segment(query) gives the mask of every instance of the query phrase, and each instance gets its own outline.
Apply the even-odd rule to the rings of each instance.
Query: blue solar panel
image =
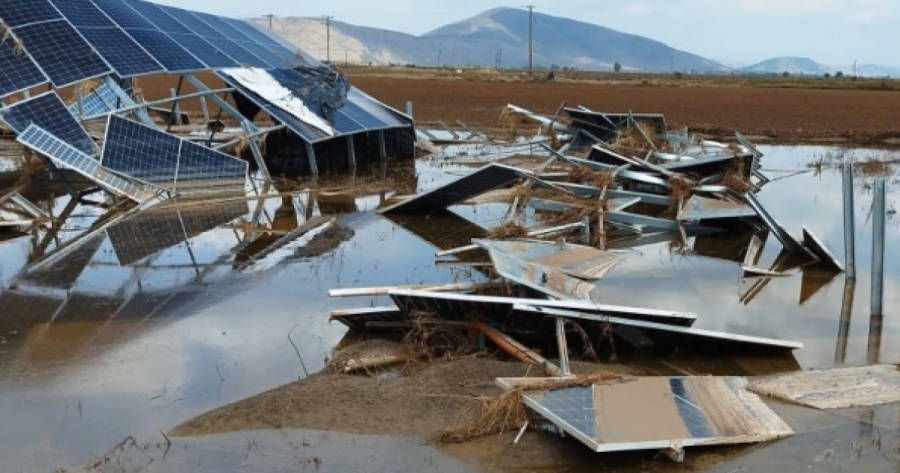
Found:
[[[48,80],[25,52],[16,53],[14,40],[10,37],[5,41],[0,42],[0,98],[33,87],[47,83]]]
[[[116,27],[115,23],[111,20],[89,0],[52,0],[53,3],[71,24],[77,27]]]
[[[156,30],[149,30],[133,28],[125,29],[131,37],[161,63],[169,72],[185,72],[205,69],[206,65],[200,61],[166,34]]]
[[[194,34],[170,34],[172,39],[183,46],[195,56],[205,63],[210,68],[232,68],[241,66],[237,62],[204,39]]]
[[[254,41],[267,46],[276,46],[281,47],[281,44],[252,26],[247,22],[240,20],[229,18],[224,18],[223,16],[222,20],[241,32],[247,37]]]
[[[90,0],[120,26],[124,28],[130,28],[155,29],[154,25],[121,0]]]
[[[236,41],[236,43],[259,58],[264,61],[272,67],[277,68],[291,68],[297,65],[298,61],[294,58],[287,58],[287,59],[276,54],[264,46],[258,43],[250,41]]]
[[[69,106],[69,110],[74,116],[88,119],[100,116],[107,115],[112,112],[123,106],[118,96],[108,84],[104,82],[96,89],[83,97],[80,109],[77,102]]]
[[[224,191],[243,192],[249,163],[225,154],[179,138],[159,130],[116,116],[111,115],[102,156],[102,166],[124,174],[178,193],[219,192]]]
[[[340,134],[349,134],[365,130],[370,127],[360,123],[359,121],[353,119],[345,113],[343,109],[340,109],[334,115],[332,125]]]
[[[386,124],[386,126],[393,127],[399,127],[409,125],[409,122],[401,118],[384,105],[355,87],[351,87],[348,96],[348,101],[356,105]]]
[[[163,72],[164,68],[124,32],[117,28],[79,28],[79,32],[94,46],[105,60],[114,68],[116,73],[122,77],[128,77]]]
[[[269,64],[259,58],[229,39],[221,38],[214,38],[206,37],[205,39],[217,48],[242,65],[266,69],[275,67],[275,65]]]
[[[45,21],[62,18],[59,12],[46,0],[3,0],[0,4],[0,17],[6,25],[13,28],[32,23]]]
[[[93,141],[84,129],[70,113],[60,98],[52,91],[22,102],[17,103],[0,110],[0,119],[7,123],[11,129],[18,133],[24,132],[29,125],[33,124],[58,137],[72,146],[87,154],[94,154],[97,149]]]
[[[17,141],[37,151],[50,159],[60,167],[73,169],[88,178],[114,193],[128,197],[140,203],[155,197],[155,192],[151,189],[140,185],[102,169],[95,158],[86,154],[38,126],[32,124],[18,136]]]
[[[114,115],[110,117],[100,163],[105,167],[142,181],[158,185],[171,190],[175,180],[178,157],[182,141],[173,135],[131,121]]]
[[[52,83],[57,87],[64,87],[71,84],[110,73],[110,69],[93,49],[91,45],[87,43],[69,23],[64,20],[58,20],[49,22],[28,25],[16,29],[16,34],[23,43],[25,49],[48,76]]]
[[[225,35],[219,32],[190,11],[172,7],[159,5],[158,6],[176,20],[188,28],[194,33],[202,37],[217,38],[226,39]]]
[[[380,128],[384,128],[388,126],[388,124],[380,120],[351,101],[349,101],[338,111],[340,112],[349,118],[363,125],[367,128],[372,128],[376,129]]]
[[[152,23],[160,30],[167,33],[192,34],[194,33],[182,24],[173,18],[157,5],[153,3],[142,1],[128,1],[127,4]]]

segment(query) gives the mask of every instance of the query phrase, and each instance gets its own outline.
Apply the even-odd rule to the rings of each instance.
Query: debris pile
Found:
[[[503,222],[469,245],[437,251],[438,262],[472,266],[486,281],[465,286],[395,287],[332,291],[331,296],[387,296],[393,304],[332,312],[331,319],[369,336],[421,340],[423,335],[456,345],[456,350],[439,344],[442,353],[460,354],[487,350],[537,367],[547,378],[497,381],[507,392],[498,398],[477,400],[471,422],[437,433],[439,441],[456,442],[548,422],[598,452],[655,449],[680,462],[688,446],[763,442],[791,435],[792,429],[749,390],[746,378],[638,378],[626,380],[604,374],[588,382],[579,382],[570,369],[570,348],[612,363],[647,356],[789,353],[804,346],[797,342],[692,328],[697,318],[715,316],[614,305],[596,294],[598,285],[636,246],[671,241],[682,251],[704,254],[704,238],[727,234],[749,235],[738,257],[727,257],[742,265],[746,278],[758,280],[746,298],[754,298],[771,278],[786,276],[792,269],[823,268],[835,275],[844,269],[823,243],[805,228],[800,239],[793,237],[767,212],[758,195],[770,180],[760,171],[763,154],[739,133],[732,144],[703,140],[683,130],[669,131],[663,115],[612,114],[561,107],[567,118],[541,116],[511,104],[504,113],[504,121],[518,126],[531,119],[561,142],[559,147],[537,140],[536,166],[489,157],[469,162],[481,166],[429,192],[390,202],[377,211],[385,217],[440,215],[485,193],[506,189],[509,207]],[[772,270],[756,268],[770,233],[781,243],[782,253]],[[648,418],[672,420],[648,423],[645,429],[633,425],[634,419]]]

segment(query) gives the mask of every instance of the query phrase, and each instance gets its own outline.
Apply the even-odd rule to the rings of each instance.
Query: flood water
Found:
[[[265,201],[267,234],[253,234],[237,218],[249,219],[258,205],[244,202],[144,214],[102,226],[102,210],[78,205],[57,235],[43,232],[0,242],[0,472],[78,470],[91,465],[125,439],[133,437],[143,449],[127,449],[115,471],[479,471],[477,467],[425,445],[423,439],[351,435],[300,430],[253,432],[167,441],[162,433],[199,414],[298,380],[305,372],[288,337],[289,332],[309,373],[320,371],[345,332],[343,326],[327,322],[330,309],[365,307],[386,300],[327,298],[332,288],[454,282],[481,278],[457,267],[435,266],[435,248],[461,245],[481,231],[466,221],[488,228],[501,223],[508,206],[499,204],[454,208],[451,216],[395,222],[374,214],[380,196],[311,205],[306,194],[290,199],[275,198]],[[840,337],[845,276],[824,279],[815,274],[799,274],[754,287],[755,280],[743,280],[739,252],[718,241],[694,242],[699,251],[716,257],[673,253],[665,241],[633,248],[625,261],[598,284],[605,303],[695,312],[699,328],[801,341],[806,347],[794,353],[801,369],[900,361],[900,216],[888,216],[884,316],[871,331],[870,300],[872,178],[858,175],[856,190],[857,281],[846,337]],[[900,458],[898,405],[827,413],[774,405],[799,435],[771,445],[749,447],[733,458],[710,465],[711,471],[897,471]],[[797,236],[805,224],[844,262],[841,172],[831,169],[794,175],[829,149],[810,147],[762,147],[764,172],[776,181],[764,187],[759,198],[774,217]],[[315,235],[275,243],[309,217],[323,213],[342,212],[337,225],[354,230],[352,238],[325,243],[318,257],[298,253]],[[420,164],[419,188],[427,189],[451,180],[464,169]],[[889,211],[900,206],[900,185],[896,173],[888,179]],[[760,266],[766,267],[776,258],[781,245],[770,236]],[[63,198],[55,206],[55,216],[67,209]]]

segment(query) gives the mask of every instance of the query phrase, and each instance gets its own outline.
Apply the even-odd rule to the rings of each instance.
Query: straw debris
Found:
[[[566,182],[588,185],[602,190],[612,188],[615,186],[614,174],[610,172],[598,172],[586,166],[575,166],[566,178]]]
[[[671,192],[670,196],[673,201],[681,201],[679,200],[690,198],[692,191],[695,186],[695,183],[679,175],[674,175],[668,181],[671,188]]]
[[[402,342],[409,352],[411,359],[421,362],[430,363],[437,361],[448,361],[460,358],[475,352],[474,347],[470,342],[466,328],[443,323],[430,312],[420,311],[410,311],[409,318],[412,326],[406,334]]]
[[[748,179],[748,174],[746,167],[745,160],[741,158],[737,158],[732,166],[728,170],[723,177],[721,184],[738,193],[743,194],[747,192],[751,189],[751,185]]]
[[[524,238],[528,236],[530,230],[513,222],[509,222],[492,230],[487,235],[487,239],[498,240],[504,240],[520,238]]]

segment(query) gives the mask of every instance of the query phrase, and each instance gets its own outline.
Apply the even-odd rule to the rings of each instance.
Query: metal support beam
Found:
[[[852,163],[843,163],[843,193],[844,215],[844,230],[847,273],[847,281],[856,281],[855,246],[855,229],[854,174]]]
[[[239,122],[245,120],[242,114],[224,99],[214,94],[210,94],[211,90],[202,82],[191,74],[183,74],[182,77],[195,87],[198,91],[207,92],[207,96],[223,111]],[[256,125],[251,125],[253,133],[257,131]]]
[[[156,124],[148,114],[145,108],[147,106],[139,106],[134,101],[119,85],[110,75],[103,78],[103,79],[106,84],[114,92],[126,109],[133,110],[138,119],[144,124],[156,128]]]
[[[385,130],[378,130],[379,150],[379,155],[381,159],[387,158],[387,150],[386,145]]]
[[[259,171],[262,175],[265,183],[271,182],[271,177],[262,153],[254,137],[253,137],[255,126],[248,120],[245,119],[241,121],[241,125],[246,135],[245,137],[247,140],[255,161],[257,164]]]
[[[570,363],[565,328],[565,320],[561,317],[556,317],[556,323],[557,339],[559,354],[559,366],[565,376],[570,376],[571,374]]]
[[[346,137],[347,145],[348,163],[352,171],[354,176],[356,175],[357,165],[356,158],[354,137],[351,135]]]
[[[886,227],[886,196],[885,179],[881,179],[876,180],[875,184],[873,214],[873,251],[872,274],[872,291],[871,295],[872,317],[883,317],[884,265],[885,239]]]
[[[311,176],[314,178],[318,178],[319,174],[314,146],[312,143],[306,142],[306,148],[307,156],[309,164]]]
[[[171,127],[176,123],[180,122],[180,109],[178,103],[179,98],[182,86],[183,86],[184,77],[182,75],[178,80],[177,89],[171,89],[171,96],[173,100],[171,109],[171,113],[169,121],[166,131],[169,132],[171,131]]]
[[[199,99],[200,104],[204,119],[204,123],[210,123],[210,115],[208,105],[205,96],[200,96]]]

